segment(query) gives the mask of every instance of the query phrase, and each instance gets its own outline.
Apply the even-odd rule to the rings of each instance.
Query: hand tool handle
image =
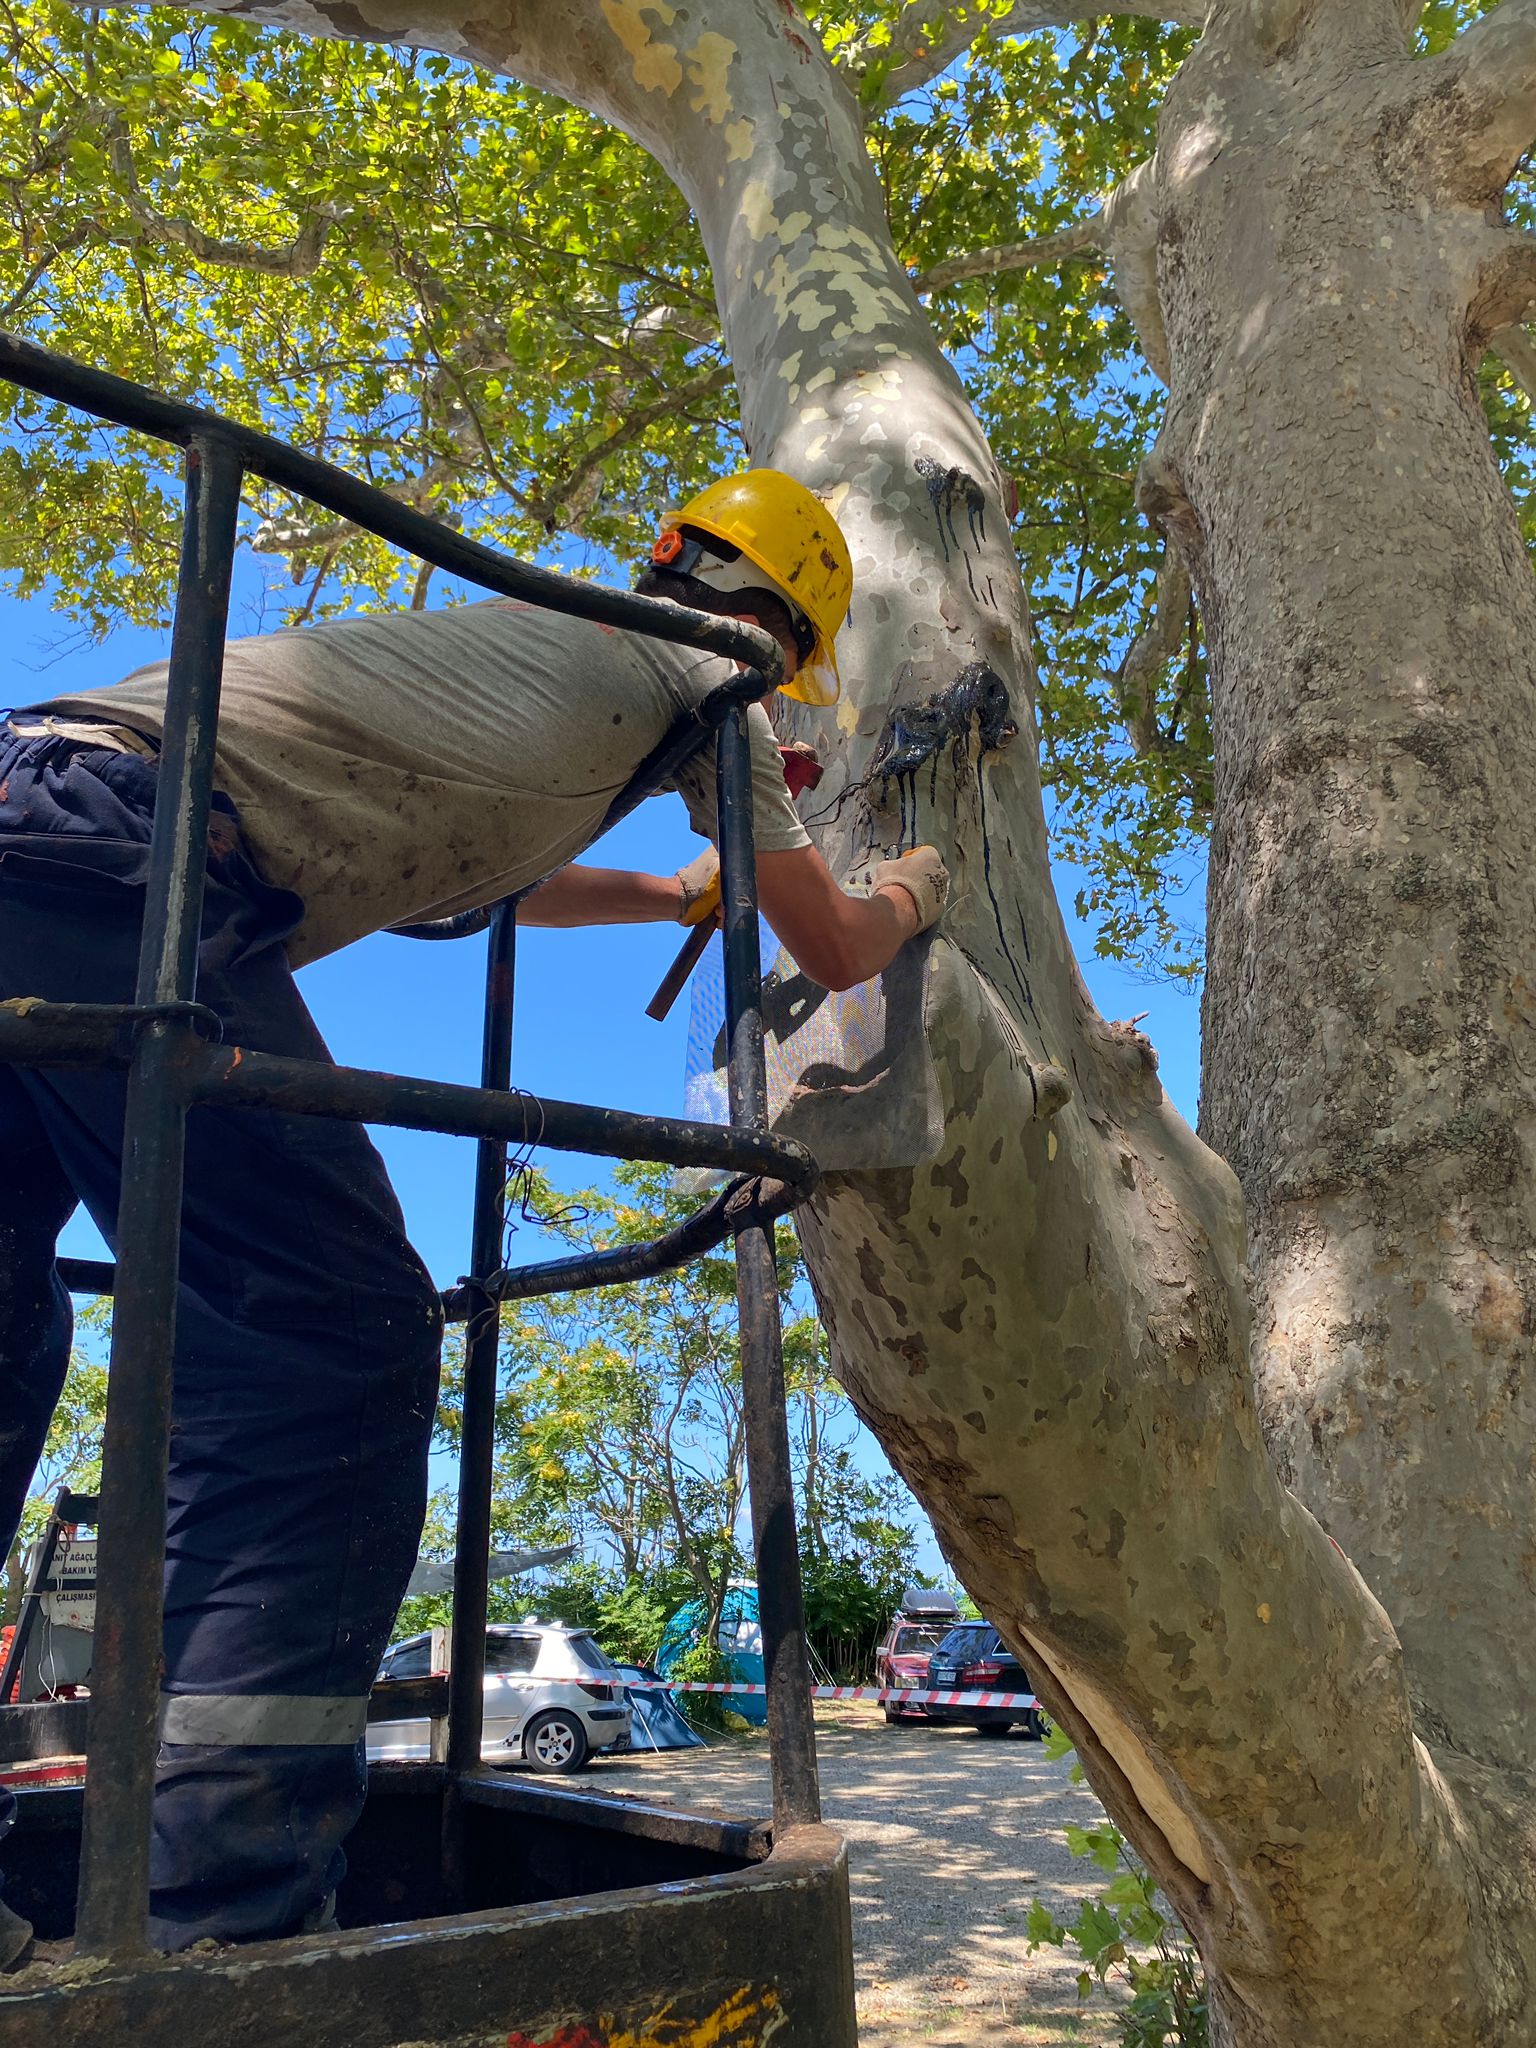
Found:
[[[703,920],[691,930],[647,1007],[645,1014],[656,1021],[664,1020],[693,971],[716,928],[715,919],[711,917]]]

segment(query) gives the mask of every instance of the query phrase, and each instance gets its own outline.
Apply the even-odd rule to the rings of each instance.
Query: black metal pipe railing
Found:
[[[498,1091],[203,1043],[189,1024],[181,1026],[176,1062],[167,1082],[189,1103],[256,1106],[287,1114],[335,1118],[478,1138],[499,1138],[521,1148],[546,1147],[607,1157],[764,1175],[787,1182],[800,1196],[810,1192],[818,1176],[814,1158],[804,1146],[766,1131],[573,1103],[518,1090]],[[40,1068],[82,1066],[129,1068],[134,1054],[121,1033],[118,1006],[23,1001],[0,1002],[0,1061]]]
[[[566,1258],[502,1270],[486,1279],[452,1286],[441,1297],[447,1323],[464,1323],[490,1300],[498,1304],[547,1294],[582,1291],[629,1284],[674,1269],[715,1249],[738,1232],[746,1220],[766,1225],[791,1212],[808,1192],[804,1186],[756,1174],[738,1177],[691,1216],[657,1238],[634,1245],[574,1254]],[[116,1268],[108,1261],[58,1260],[59,1275],[70,1292],[83,1296],[111,1296],[115,1286]]]
[[[466,1816],[458,1791],[459,1777],[478,1768],[481,1750],[500,1323],[499,1304],[486,1285],[502,1271],[509,1151],[505,1138],[482,1138],[478,1144],[468,1287],[485,1287],[484,1300],[468,1317],[464,1341],[464,1369],[446,1757],[448,1776],[442,1823],[442,1861],[445,1890],[452,1910],[465,1904],[467,1872]],[[506,903],[497,909],[490,930],[483,1021],[481,1087],[501,1093],[509,1089],[511,1076],[516,928],[515,907]]]
[[[132,1050],[127,1087],[118,1227],[122,1273],[116,1294],[103,1448],[92,1720],[113,1767],[89,1774],[84,1802],[77,1940],[84,1952],[101,1955],[128,1954],[143,1946],[149,1886],[150,1815],[159,1710],[165,1498],[182,1197],[185,1099],[174,1081],[176,1061],[196,1025],[186,1016],[163,1015],[145,1023]],[[241,489],[241,460],[223,439],[200,432],[187,441],[183,542],[169,667],[159,789],[151,840],[135,1000],[139,1006],[188,1005],[195,994],[222,658]]]
[[[477,544],[332,467],[257,432],[0,333],[0,377],[186,449],[186,513],[138,982],[134,1004],[57,1004],[25,997],[0,1004],[0,1063],[128,1069],[119,1263],[60,1261],[67,1285],[116,1296],[105,1440],[96,1654],[77,1939],[85,1954],[128,1954],[144,1946],[161,1630],[161,1570],[185,1116],[207,1101],[456,1133],[479,1139],[472,1271],[444,1304],[470,1323],[455,1592],[456,1669],[451,1696],[444,1863],[451,1890],[459,1857],[455,1815],[479,1763],[491,1469],[500,1302],[547,1292],[614,1285],[666,1269],[736,1236],[749,1480],[761,1595],[778,1825],[817,1818],[815,1754],[795,1543],[773,1227],[816,1183],[813,1156],[767,1129],[746,707],[782,679],[782,653],[771,637],[747,625],[562,577]],[[203,1042],[195,975],[222,652],[243,472],[285,487],[438,566],[506,596],[729,657],[741,667],[661,740],[608,810],[605,831],[718,734],[718,792],[724,889],[731,1124],[719,1126],[540,1099],[509,1087],[514,903],[407,930],[420,937],[458,936],[492,923],[481,1087],[475,1088],[281,1058]],[[727,1170],[738,1178],[657,1240],[504,1270],[500,1262],[508,1147],[516,1144]]]
[[[233,451],[244,470],[316,503],[443,570],[495,592],[545,608],[606,623],[675,644],[703,647],[762,671],[771,688],[783,678],[783,655],[773,636],[742,623],[562,575],[519,560],[474,541],[340,469],[216,413],[161,396],[115,375],[55,354],[0,329],[0,378],[136,431],[187,449],[199,438],[215,439]]]
[[[746,1457],[764,1654],[775,1823],[779,1828],[820,1821],[820,1810],[809,1660],[805,1638],[785,1389],[774,1222],[755,1219],[744,1222],[735,1240]],[[768,1115],[749,741],[746,712],[742,708],[720,728],[717,757],[717,803],[719,820],[730,1115],[733,1127],[766,1136]]]

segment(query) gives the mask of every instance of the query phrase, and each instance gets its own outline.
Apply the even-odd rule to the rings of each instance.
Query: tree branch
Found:
[[[1171,359],[1157,277],[1157,228],[1155,202],[1156,158],[1144,162],[1108,196],[1103,209],[1103,245],[1111,260],[1115,292],[1132,323],[1148,366],[1165,386],[1171,381]]]
[[[23,306],[35,287],[59,259],[88,243],[93,235],[90,228],[82,227],[74,230],[62,237],[56,245],[40,256],[11,296],[0,307],[0,321],[8,320]]]
[[[1128,651],[1115,678],[1122,718],[1136,752],[1144,757],[1157,753],[1165,742],[1156,718],[1156,685],[1161,672],[1178,653],[1188,628],[1192,591],[1190,575],[1174,543],[1167,541],[1156,581],[1152,615]]]
[[[1019,0],[999,16],[984,0],[909,0],[887,44],[860,43],[843,61],[840,69],[870,112],[881,111],[942,73],[964,51],[983,37],[1021,35],[1098,19],[1107,14],[1196,26],[1204,25],[1209,0],[1111,0],[1109,5],[1093,5],[1090,0]],[[861,89],[866,80],[871,81],[867,95]]]
[[[728,387],[733,378],[729,365],[720,364],[678,386],[649,405],[636,408],[611,434],[588,450],[560,484],[529,499],[529,515],[549,525],[564,525],[578,531],[580,522],[592,508],[602,465],[614,454],[638,441],[657,422],[685,411],[692,404]]]
[[[1102,209],[1090,217],[1056,233],[1028,241],[978,250],[940,263],[913,277],[914,289],[921,294],[942,290],[952,285],[977,278],[1053,266],[1104,250],[1104,217]]]
[[[1536,236],[1505,222],[1493,227],[1482,261],[1478,288],[1471,309],[1472,329],[1490,337],[1522,324],[1536,308]]]
[[[1443,139],[1447,114],[1454,125],[1452,148],[1463,190],[1472,196],[1490,197],[1502,191],[1536,136],[1536,0],[1505,0],[1467,28],[1445,53],[1423,65],[1420,104],[1431,110]]]
[[[297,278],[311,276],[318,266],[330,231],[344,216],[344,210],[323,205],[317,207],[290,244],[278,248],[225,240],[207,233],[185,218],[161,214],[146,200],[139,185],[128,138],[119,128],[110,141],[110,159],[124,187],[123,202],[145,236],[183,247],[200,262],[280,277]],[[109,234],[102,239],[114,241],[122,238]]]
[[[1133,325],[1148,365],[1165,385],[1170,379],[1170,361],[1156,274],[1156,235],[1153,190],[1156,160],[1149,160],[1130,174],[1107,198],[1096,213],[1053,235],[1021,243],[980,250],[936,265],[912,279],[915,291],[928,294],[969,279],[1055,265],[1093,255],[1104,255],[1111,263],[1116,294]]]

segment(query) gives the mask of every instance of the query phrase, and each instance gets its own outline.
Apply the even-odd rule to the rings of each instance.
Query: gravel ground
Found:
[[[1062,1833],[1068,1821],[1090,1826],[1102,1813],[1091,1792],[1069,1782],[1069,1763],[1048,1763],[1038,1742],[980,1737],[968,1728],[885,1723],[877,1706],[819,1704],[818,1741],[824,1811],[848,1842],[861,2048],[1103,2048],[1115,2035],[1103,1995],[1079,2007],[1073,1965],[1059,1950],[1029,1955],[1022,1927],[1030,1902],[1037,1897],[1065,1920],[1101,1877],[1092,1865],[1069,1856]],[[720,1740],[709,1748],[602,1763],[587,1781],[593,1788],[741,1816],[766,1814],[770,1804],[766,1741],[758,1736]]]

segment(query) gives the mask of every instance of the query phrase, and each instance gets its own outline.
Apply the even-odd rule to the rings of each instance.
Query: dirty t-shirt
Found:
[[[250,848],[265,878],[302,896],[307,913],[288,950],[297,965],[382,927],[443,916],[494,901],[548,875],[588,844],[614,796],[674,723],[732,671],[725,659],[510,601],[495,600],[436,611],[375,614],[228,643],[217,742],[217,784],[235,803]],[[756,839],[760,851],[794,850],[810,843],[787,794],[772,729],[761,705],[749,711]],[[95,715],[158,738],[162,730],[167,667],[158,661],[113,688],[60,696],[28,710],[72,718]],[[675,778],[697,831],[715,838],[713,743]]]

